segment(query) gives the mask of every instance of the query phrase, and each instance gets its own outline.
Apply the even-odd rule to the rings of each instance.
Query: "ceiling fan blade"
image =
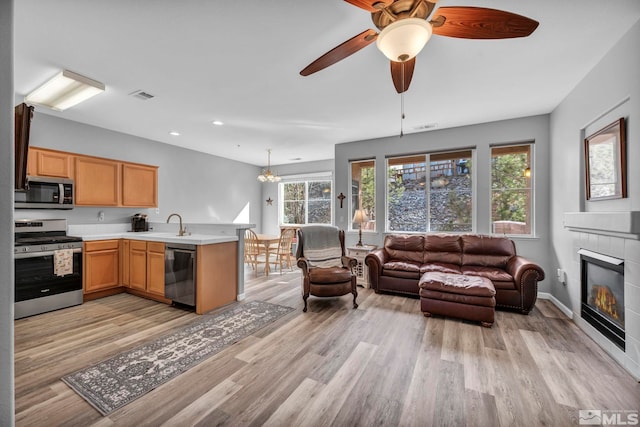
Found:
[[[344,0],[347,2],[355,6],[365,10],[369,12],[376,12],[392,4],[394,0]]]
[[[375,41],[377,37],[377,32],[371,29],[368,29],[363,32],[339,45],[323,55],[311,63],[299,73],[303,76],[307,76],[323,69],[351,55]]]
[[[451,37],[474,39],[498,39],[524,37],[529,36],[537,27],[539,23],[533,19],[505,11],[493,9],[476,7],[441,7],[436,10],[432,21],[434,34]]]
[[[408,90],[413,74],[415,66],[415,57],[411,59],[404,62],[400,62],[390,61],[391,68],[391,72],[394,85],[398,93],[402,93]]]

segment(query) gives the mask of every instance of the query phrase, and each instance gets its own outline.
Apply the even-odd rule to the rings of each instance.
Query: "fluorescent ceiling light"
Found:
[[[105,87],[104,84],[78,74],[64,69],[63,71],[26,96],[25,101],[30,104],[35,104],[45,106],[58,111],[63,111],[104,91]]]

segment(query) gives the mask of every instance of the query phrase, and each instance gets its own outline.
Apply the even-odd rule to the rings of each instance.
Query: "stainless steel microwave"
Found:
[[[14,207],[18,209],[72,209],[74,206],[74,183],[72,179],[58,178],[35,177],[27,176],[26,190],[23,191],[19,190],[15,191],[15,202]]]

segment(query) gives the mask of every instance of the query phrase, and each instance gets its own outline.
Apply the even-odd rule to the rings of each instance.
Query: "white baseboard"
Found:
[[[552,294],[545,292],[538,292],[537,297],[540,299],[550,300],[556,307],[566,315],[569,319],[573,319],[573,314],[572,310],[567,307],[554,296]]]
[[[245,299],[246,297],[245,293],[242,293],[237,295],[237,299],[235,300],[240,301],[241,301]]]

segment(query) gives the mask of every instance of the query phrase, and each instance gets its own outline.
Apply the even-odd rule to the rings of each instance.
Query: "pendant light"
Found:
[[[274,182],[278,182],[282,179],[278,175],[272,172],[270,168],[270,161],[271,149],[267,149],[268,153],[268,166],[266,170],[263,169],[262,173],[257,177],[258,181],[263,182],[268,182],[272,183]]]

